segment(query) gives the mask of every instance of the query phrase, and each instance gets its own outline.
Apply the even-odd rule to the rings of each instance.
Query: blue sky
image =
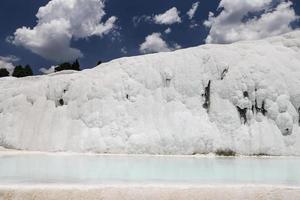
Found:
[[[164,41],[167,46],[164,49],[174,50],[176,48],[183,48],[195,46],[208,42],[215,43],[228,43],[244,39],[243,34],[231,35],[226,35],[226,29],[228,25],[233,26],[237,33],[242,32],[255,31],[252,27],[259,27],[261,23],[258,19],[254,22],[248,25],[246,30],[241,30],[240,24],[254,17],[261,17],[261,11],[277,16],[277,22],[266,20],[271,26],[283,33],[288,31],[290,21],[293,28],[299,28],[299,20],[294,20],[300,13],[300,1],[290,1],[294,4],[282,8],[281,12],[277,6],[287,1],[275,0],[272,5],[268,5],[268,11],[266,11],[266,5],[241,5],[229,5],[228,0],[223,0],[224,8],[217,11],[220,1],[218,0],[150,0],[131,0],[127,1],[121,0],[106,0],[103,9],[107,13],[99,21],[105,23],[110,17],[114,16],[118,19],[113,23],[115,27],[103,35],[95,35],[79,37],[72,37],[70,46],[79,50],[84,55],[79,59],[83,69],[86,68],[94,67],[98,60],[107,61],[121,57],[139,55],[145,53],[141,51],[140,45],[146,42],[146,37],[156,32],[157,34],[154,39],[158,39]],[[51,59],[43,57],[37,53],[32,52],[32,48],[24,45],[24,41],[18,41],[18,45],[7,41],[8,36],[13,36],[17,29],[24,26],[30,29],[34,28],[37,24],[37,19],[36,15],[40,7],[45,6],[50,2],[47,0],[0,0],[0,56],[5,57],[13,55],[20,59],[15,59],[13,64],[30,64],[33,68],[35,73],[40,74],[39,69],[43,67],[47,68],[60,62],[54,61],[52,55]],[[155,22],[155,15],[163,14],[170,9],[175,7],[177,9],[180,22],[168,24],[160,24]],[[241,10],[245,11],[242,22],[227,21],[238,12],[231,9],[235,7]],[[186,14],[196,2],[200,3],[192,19]],[[203,21],[208,20],[209,12],[215,13],[216,20],[212,23],[212,21],[205,26]],[[275,30],[260,35],[255,34],[254,40],[263,37],[275,35]],[[224,30],[225,37],[218,35],[219,30]],[[226,15],[226,8],[230,15],[223,17],[219,13]],[[289,13],[286,11],[292,11],[296,14],[291,13],[287,17],[284,13]],[[171,33],[164,33],[167,28],[171,29]],[[26,38],[30,41],[35,41],[37,38]],[[134,23],[137,19],[141,20],[138,24]],[[210,40],[206,40],[209,34],[211,35]],[[278,8],[278,12],[273,11]]]

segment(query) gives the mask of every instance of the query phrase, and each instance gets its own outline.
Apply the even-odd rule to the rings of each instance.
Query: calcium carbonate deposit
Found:
[[[258,41],[240,42],[228,45],[206,45],[172,52],[117,59],[99,66],[93,69],[80,72],[62,72],[50,75],[17,79],[9,77],[0,79],[0,145],[7,148],[27,150],[52,151],[64,151],[110,153],[187,154],[205,153],[230,150],[239,154],[254,155],[268,154],[273,155],[300,155],[300,129],[299,125],[300,99],[300,31],[295,31],[284,35]]]

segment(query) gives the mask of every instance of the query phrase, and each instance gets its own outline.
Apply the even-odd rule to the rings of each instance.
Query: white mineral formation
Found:
[[[92,152],[111,153],[187,154],[214,152],[218,150],[231,150],[241,154],[300,155],[300,132],[299,121],[300,99],[300,31],[295,31],[284,35],[257,41],[240,42],[228,45],[207,45],[170,52],[119,59],[101,65],[93,69],[76,72],[67,72],[19,79],[11,78],[0,78],[0,145],[4,147],[23,150]]]

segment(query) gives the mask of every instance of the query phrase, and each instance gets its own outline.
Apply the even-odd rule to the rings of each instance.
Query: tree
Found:
[[[102,62],[101,60],[97,62],[97,66],[103,63]]]
[[[8,69],[2,68],[0,70],[0,79],[1,77],[5,77],[9,76],[9,72],[6,70]]]
[[[80,65],[77,59],[76,60],[72,65],[72,69],[78,71],[80,71]]]
[[[55,72],[57,72],[65,70],[71,70],[80,71],[80,65],[78,60],[77,60],[72,64],[71,64],[68,62],[63,63],[59,65],[59,66],[55,68]]]
[[[24,69],[24,74],[25,72],[26,76],[32,76],[33,74],[33,72],[30,66],[31,65],[26,65]]]
[[[57,72],[65,70],[71,70],[72,68],[71,64],[67,62],[60,64],[59,66],[55,68],[55,72]]]
[[[16,66],[13,72],[12,76],[15,77],[19,78],[28,76],[32,76],[33,74],[31,67],[28,65],[27,64],[24,68],[22,65],[17,65],[19,66]]]
[[[24,71],[22,66],[21,65],[17,65],[14,70],[12,76],[14,77],[21,78],[19,77],[24,77]]]

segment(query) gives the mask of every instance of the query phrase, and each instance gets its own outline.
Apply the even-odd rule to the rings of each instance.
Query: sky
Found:
[[[72,61],[79,57],[82,69],[95,67],[99,60],[105,62],[125,56],[132,56],[165,51],[169,51],[201,45],[207,43],[214,43],[225,44],[243,40],[254,40],[282,34],[291,31],[300,27],[300,1],[294,0],[150,0],[52,0],[0,0],[0,68],[6,68],[11,72],[16,64],[30,64],[35,74],[50,73],[54,70],[50,67],[66,61]]]

